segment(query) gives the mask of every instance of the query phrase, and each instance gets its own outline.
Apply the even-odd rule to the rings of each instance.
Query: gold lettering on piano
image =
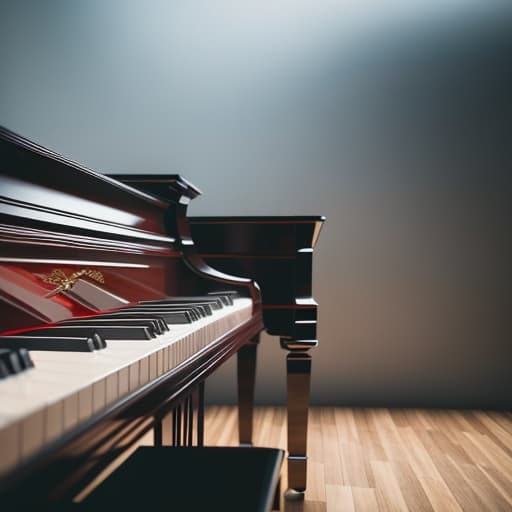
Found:
[[[49,284],[56,285],[56,288],[48,293],[45,297],[51,297],[57,294],[71,289],[80,277],[87,277],[102,284],[105,282],[103,274],[99,271],[90,269],[84,269],[74,272],[69,276],[59,269],[55,269],[48,275],[42,276],[43,281]]]

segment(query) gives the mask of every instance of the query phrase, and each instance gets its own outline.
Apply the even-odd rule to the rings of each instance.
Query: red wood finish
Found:
[[[118,180],[99,174],[0,127],[0,333],[53,323],[66,318],[102,313],[93,297],[113,296],[123,304],[182,295],[198,296],[217,291],[234,290],[253,299],[254,307],[252,319],[212,341],[211,347],[124,398],[119,402],[68,432],[0,479],[0,500],[4,503],[21,503],[23,496],[32,503],[69,497],[86,484],[116,456],[129,447],[195,385],[201,382],[217,367],[263,329],[259,290],[251,279],[233,277],[210,268],[196,253],[190,234],[186,214],[187,204],[201,192],[180,176],[145,176],[146,185],[164,191],[155,195],[127,179]],[[69,277],[83,269],[101,273],[102,283],[84,275],[81,279],[90,287],[96,287],[91,303],[86,306],[65,293],[51,294],[56,285],[44,282],[55,269]],[[117,439],[116,448],[112,449],[112,439]]]
[[[311,296],[311,259],[324,217],[231,217],[187,218],[187,206],[201,191],[178,175],[101,175],[0,127],[0,333],[54,323],[67,318],[102,313],[106,296],[119,307],[143,300],[233,290],[253,300],[253,314],[250,320],[215,340],[215,347],[165,375],[67,433],[0,481],[0,497],[9,495],[15,504],[25,488],[30,488],[33,501],[43,500],[49,488],[55,497],[69,497],[89,480],[117,454],[109,449],[114,435],[123,449],[129,447],[193,385],[200,382],[228,357],[244,346],[265,327],[271,334],[280,335],[282,346],[293,352],[294,359],[316,344],[317,304]],[[89,294],[87,302],[63,291],[55,294],[56,285],[47,281],[56,270],[71,281],[74,274],[84,271],[80,284]],[[292,393],[289,403],[292,431],[305,438],[307,422],[307,394],[296,399]],[[290,485],[297,490],[305,489],[305,463],[301,464],[300,475],[289,479]],[[305,459],[305,442],[290,443],[294,458]],[[297,377],[303,369],[288,364],[288,374]],[[309,372],[306,379],[297,389],[309,388]]]
[[[99,174],[35,144],[0,127],[0,308],[9,314],[0,315],[0,333],[87,314],[102,309],[85,307],[61,293],[47,296],[55,287],[43,281],[54,270],[61,271],[68,276],[83,269],[100,271],[105,280],[98,287],[127,303],[179,295],[197,295],[224,289],[237,289],[242,295],[250,296],[259,304],[258,290],[250,280],[225,275],[208,267],[195,253],[186,218],[186,208],[190,200],[201,192],[180,176],[164,176],[124,177],[127,184]],[[138,186],[142,179],[150,193],[129,184]],[[153,191],[164,191],[156,197]]]

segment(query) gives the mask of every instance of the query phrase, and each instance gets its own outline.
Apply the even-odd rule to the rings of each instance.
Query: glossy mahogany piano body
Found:
[[[240,440],[245,443],[251,443],[257,335],[264,328],[263,314],[270,332],[281,337],[283,347],[288,349],[290,445],[290,488],[305,489],[306,433],[310,362],[306,350],[315,344],[316,306],[310,296],[311,254],[323,218],[266,219],[263,230],[275,237],[276,253],[269,252],[268,235],[260,238],[264,259],[253,251],[232,253],[226,245],[226,255],[230,262],[243,261],[232,275],[222,272],[230,266],[207,256],[218,253],[212,243],[228,244],[231,236],[228,219],[222,224],[216,219],[195,219],[192,236],[186,214],[187,204],[201,192],[181,177],[174,175],[120,175],[112,178],[98,174],[1,128],[0,136],[0,335],[44,325],[54,325],[67,319],[101,314],[107,309],[127,308],[142,301],[153,301],[175,296],[200,296],[233,290],[252,301],[251,314],[232,329],[221,333],[198,353],[192,353],[176,367],[165,367],[155,356],[153,375],[138,386],[103,403],[84,421],[77,421],[49,439],[41,439],[35,450],[25,452],[10,466],[5,462],[0,468],[0,491],[5,503],[22,499],[24,488],[30,488],[30,502],[68,499],[75,495],[103,468],[150,429],[154,427],[156,443],[179,442],[175,435],[169,441],[166,431],[169,410],[194,389],[183,412],[190,426],[193,419],[193,403],[197,404],[205,377],[231,355],[238,352],[240,415]],[[83,271],[101,272],[103,283],[94,282],[85,275],[79,279],[88,294],[75,296],[72,290],[55,293],[55,285],[46,281],[56,270],[67,277]],[[254,231],[255,223],[232,219],[237,231],[231,245],[242,239],[252,239],[257,248],[260,231]],[[306,233],[289,253],[282,253],[281,227]],[[291,291],[286,297],[267,280],[266,267],[286,279],[281,283]],[[254,277],[261,279],[263,295],[269,298],[262,315],[261,293]],[[194,420],[199,426],[195,442],[201,442],[201,407]],[[0,412],[0,447],[11,439],[1,428],[2,417]],[[197,251],[192,237],[196,239],[210,266]],[[223,227],[209,235],[209,224]]]

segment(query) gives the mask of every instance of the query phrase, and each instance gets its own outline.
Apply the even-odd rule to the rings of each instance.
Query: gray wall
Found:
[[[206,192],[191,208],[191,214],[325,214],[328,219],[315,255],[315,295],[320,303],[320,348],[314,352],[313,399],[314,403],[512,407],[510,316],[511,276],[511,81],[512,18],[508,2],[427,0],[412,2],[306,0],[190,1],[1,1],[0,6],[0,123],[95,169],[111,172],[180,172]],[[264,337],[260,355],[258,400],[278,403],[284,400],[284,358],[276,340]],[[210,402],[233,401],[234,367],[230,365],[210,381]]]

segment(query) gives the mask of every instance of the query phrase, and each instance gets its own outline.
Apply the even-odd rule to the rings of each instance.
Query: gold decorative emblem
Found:
[[[56,286],[56,288],[47,294],[46,297],[51,297],[57,294],[71,289],[80,277],[87,277],[102,284],[105,282],[103,274],[99,271],[90,269],[84,269],[74,272],[68,276],[61,269],[54,269],[51,274],[42,276],[42,280],[46,283],[51,284]]]

